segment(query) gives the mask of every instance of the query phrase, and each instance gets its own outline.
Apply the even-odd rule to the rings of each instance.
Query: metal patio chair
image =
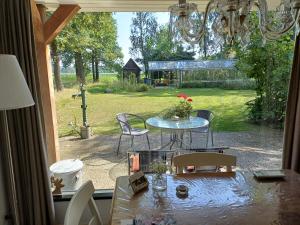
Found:
[[[119,123],[121,130],[121,134],[119,138],[118,146],[117,151],[117,156],[119,153],[121,141],[123,135],[131,136],[131,147],[133,147],[133,145],[134,137],[138,136],[142,136],[145,135],[147,139],[147,142],[149,150],[150,150],[150,144],[148,134],[149,130],[146,128],[146,124],[144,119],[141,117],[137,115],[126,113],[120,113],[116,115],[116,118]],[[144,129],[137,128],[133,128],[130,124],[129,122],[129,118],[136,119],[143,121],[144,125]]]
[[[208,110],[196,110],[192,112],[195,113],[197,117],[200,117],[209,121],[208,125],[200,128],[192,129],[190,131],[190,141],[192,144],[192,133],[205,133],[206,135],[206,148],[208,147],[209,137],[209,133],[211,136],[211,143],[213,147],[214,145],[213,134],[213,130],[211,126],[214,116],[213,112],[212,112]]]

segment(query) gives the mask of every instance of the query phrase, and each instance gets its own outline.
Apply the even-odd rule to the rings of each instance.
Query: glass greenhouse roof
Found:
[[[182,70],[207,70],[228,69],[235,69],[236,60],[210,60],[200,61],[185,60],[181,61],[149,61],[149,70],[152,71],[163,71]]]

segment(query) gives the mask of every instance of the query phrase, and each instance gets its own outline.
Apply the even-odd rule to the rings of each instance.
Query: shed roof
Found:
[[[233,69],[235,68],[236,60],[209,60],[201,61],[187,60],[184,60],[180,61],[149,61],[149,70],[152,71],[163,71],[184,70],[207,70],[226,69]]]
[[[141,69],[131,57],[125,65],[124,64],[123,70],[136,71],[140,72],[141,70]]]

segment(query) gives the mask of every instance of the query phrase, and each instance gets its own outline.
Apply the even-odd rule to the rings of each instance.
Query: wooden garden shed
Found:
[[[132,58],[130,58],[123,68],[123,79],[126,78],[128,79],[129,78],[129,74],[133,73],[134,74],[135,74],[137,82],[141,81],[140,80],[140,72],[142,71],[141,69]]]

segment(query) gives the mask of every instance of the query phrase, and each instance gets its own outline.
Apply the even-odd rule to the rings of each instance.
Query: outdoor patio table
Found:
[[[169,130],[171,131],[171,135],[170,142],[163,146],[162,144],[162,140],[161,141],[161,150],[169,145],[171,150],[173,146],[177,141],[178,144],[179,142],[181,147],[183,143],[185,145],[186,145],[182,139],[183,133],[188,130],[199,128],[209,125],[209,121],[205,119],[198,117],[190,117],[189,119],[181,120],[170,120],[164,119],[160,117],[152,117],[148,119],[147,118],[146,122],[148,125],[154,127],[159,128],[162,130]]]
[[[262,182],[255,179],[251,172],[243,172],[216,174],[184,174],[180,176],[169,175],[167,178],[167,190],[162,192],[153,191],[151,183],[152,175],[147,176],[149,181],[149,188],[135,195],[134,195],[128,184],[128,176],[117,178],[112,206],[112,212],[111,225],[119,225],[126,220],[140,219],[145,221],[144,225],[150,225],[153,220],[160,221],[158,220],[172,221],[167,224],[186,225],[234,225],[272,225],[276,224],[285,225],[298,225],[300,220],[300,174],[286,170],[286,175],[285,180],[269,181]],[[176,187],[182,184],[186,185],[189,189],[189,195],[185,198],[180,198],[176,196]]]

